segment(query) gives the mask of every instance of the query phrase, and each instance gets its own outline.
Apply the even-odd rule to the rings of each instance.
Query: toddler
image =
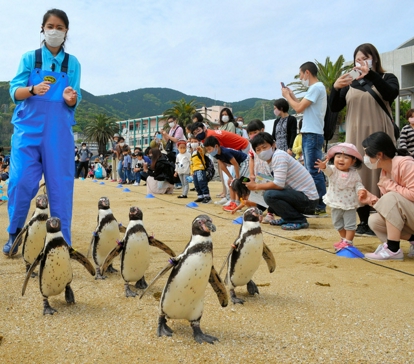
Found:
[[[176,157],[175,170],[174,177],[178,176],[181,182],[183,188],[182,193],[178,198],[187,198],[188,191],[189,185],[187,178],[190,174],[190,164],[191,156],[189,152],[187,152],[187,141],[178,141],[177,144],[178,150],[179,152]]]

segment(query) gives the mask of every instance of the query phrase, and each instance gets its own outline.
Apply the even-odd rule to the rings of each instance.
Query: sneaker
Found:
[[[228,198],[223,197],[225,198],[220,199],[222,200],[216,201],[215,200],[215,204],[219,205],[223,205],[229,202],[230,201],[226,199]]]
[[[181,195],[177,196],[177,198],[182,199],[183,198],[187,198],[187,196],[185,195]]]
[[[237,208],[237,204],[234,202],[230,201],[229,205],[225,206],[223,206],[223,210],[229,212],[230,212]]]
[[[182,187],[182,185],[176,185],[175,184],[174,189],[181,189]]]
[[[367,223],[361,222],[361,223],[357,225],[357,228],[355,234],[357,236],[375,237],[375,233],[370,229]]]
[[[212,201],[211,197],[205,197],[203,201],[202,202],[203,204],[207,204],[212,203]]]
[[[341,241],[335,244],[334,245],[335,251],[338,252],[344,248],[351,247],[354,245],[350,243],[349,243],[345,240],[342,239]]]
[[[271,213],[267,213],[265,217],[263,218],[262,223],[265,224],[270,224],[271,222],[271,221],[275,220],[274,215]]]
[[[204,197],[199,197],[195,200],[193,201],[197,203],[198,202],[203,202],[204,201]]]
[[[401,260],[401,262],[404,258],[404,255],[401,249],[394,253],[388,249],[387,243],[385,243],[378,247],[377,250],[373,253],[369,253],[365,254],[365,258],[372,260]]]
[[[279,219],[272,219],[274,220],[270,221],[270,225],[275,226],[280,226],[286,224],[286,221],[281,218]]]
[[[282,225],[281,228],[284,230],[297,230],[307,228],[309,227],[309,224],[306,222],[302,223],[287,223]]]
[[[410,242],[409,254],[408,252],[407,256],[410,258],[414,258],[414,242]]]
[[[132,185],[137,186],[139,186],[139,184],[140,183],[136,182]]]
[[[227,202],[222,205],[224,206],[228,206],[233,202],[230,200],[226,200]]]
[[[111,182],[118,182],[114,179],[111,179]]]

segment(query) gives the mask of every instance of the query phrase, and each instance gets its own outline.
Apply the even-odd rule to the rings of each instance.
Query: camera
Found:
[[[354,80],[362,74],[357,70],[352,70],[347,74],[349,75],[353,78],[351,79]]]

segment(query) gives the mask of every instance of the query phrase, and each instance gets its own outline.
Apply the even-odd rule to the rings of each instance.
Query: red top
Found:
[[[216,130],[206,129],[206,138],[210,136],[216,137],[222,147],[230,148],[241,151],[248,147],[249,141],[245,138],[235,133],[222,130]]]

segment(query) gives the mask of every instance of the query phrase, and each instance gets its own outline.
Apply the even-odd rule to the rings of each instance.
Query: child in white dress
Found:
[[[362,184],[361,179],[356,169],[362,167],[363,159],[355,146],[349,143],[341,143],[328,150],[327,156],[325,161],[318,160],[315,164],[315,168],[319,168],[329,179],[329,186],[326,194],[323,198],[324,203],[330,207],[334,227],[338,230],[341,240],[333,245],[337,252],[342,249],[353,245],[353,239],[355,235],[356,225],[356,210],[360,205],[358,198],[359,190],[366,190]]]
[[[174,177],[179,177],[182,185],[182,194],[177,197],[179,198],[187,198],[189,188],[189,184],[187,178],[190,174],[190,166],[191,154],[187,150],[187,143],[188,142],[184,141],[177,142],[177,147],[179,152],[176,156],[175,171]]]

